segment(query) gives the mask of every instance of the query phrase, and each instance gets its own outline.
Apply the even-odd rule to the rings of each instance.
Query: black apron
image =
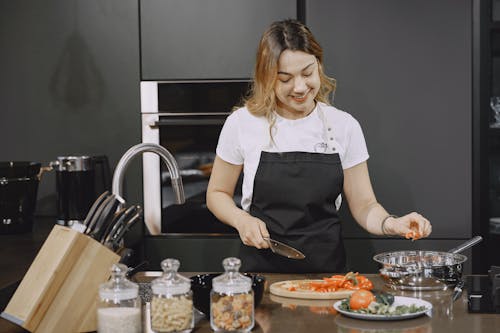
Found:
[[[340,221],[334,202],[343,189],[343,170],[338,153],[330,154],[299,152],[272,153],[262,151],[255,177],[252,201],[249,214],[264,221],[272,238],[290,245],[303,252],[306,258],[302,260],[291,259],[272,253],[270,249],[259,249],[241,244],[240,257],[242,261],[242,271],[255,272],[303,273],[326,272],[340,272],[344,270],[345,262],[345,251],[342,239]]]

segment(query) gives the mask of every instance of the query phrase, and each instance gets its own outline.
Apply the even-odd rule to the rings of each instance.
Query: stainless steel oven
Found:
[[[141,81],[141,98],[142,142],[161,144],[173,154],[177,161],[183,181],[186,199],[186,203],[182,205],[174,205],[168,170],[161,164],[157,155],[147,153],[143,155],[143,163],[144,215],[146,224],[151,234],[168,233],[201,234],[235,234],[235,230],[221,223],[207,210],[205,196],[219,134],[224,122],[234,105],[238,104],[247,92],[250,82],[246,80],[202,80],[200,81]],[[239,185],[236,191],[235,202],[239,205],[241,190]]]

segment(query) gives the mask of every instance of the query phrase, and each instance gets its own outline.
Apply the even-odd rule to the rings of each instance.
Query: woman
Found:
[[[295,20],[274,22],[264,34],[259,45],[252,89],[243,106],[232,113],[227,119],[221,132],[216,152],[217,153],[207,191],[207,205],[214,215],[223,222],[236,228],[243,243],[240,254],[244,271],[279,272],[338,272],[344,269],[345,255],[337,209],[340,204],[340,195],[343,191],[353,217],[367,231],[376,235],[395,235],[404,236],[411,232],[422,238],[431,233],[431,223],[418,213],[411,213],[401,217],[390,215],[376,200],[369,178],[367,166],[368,153],[361,127],[352,116],[329,105],[328,96],[335,89],[334,81],[323,73],[321,48],[307,27]],[[264,238],[270,236],[301,250],[307,257],[303,260],[290,259],[273,254]],[[242,189],[242,210],[232,201],[235,187],[242,170],[244,174]]]

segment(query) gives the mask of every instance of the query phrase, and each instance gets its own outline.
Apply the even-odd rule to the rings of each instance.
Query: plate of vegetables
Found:
[[[354,292],[351,296],[341,301],[337,301],[333,306],[340,313],[346,316],[358,319],[373,320],[398,320],[414,318],[426,314],[430,315],[432,308],[432,304],[426,301],[417,298],[398,296],[393,296],[392,294],[381,292],[373,292],[366,290],[359,290]]]

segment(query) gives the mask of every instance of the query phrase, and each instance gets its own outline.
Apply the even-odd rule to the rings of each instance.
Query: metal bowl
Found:
[[[378,254],[373,257],[374,260],[382,265],[380,273],[389,287],[402,290],[416,290],[420,291],[435,290],[444,290],[454,286],[461,280],[463,268],[463,263],[467,260],[466,256],[456,253],[433,251],[397,251],[395,252],[387,252]]]

